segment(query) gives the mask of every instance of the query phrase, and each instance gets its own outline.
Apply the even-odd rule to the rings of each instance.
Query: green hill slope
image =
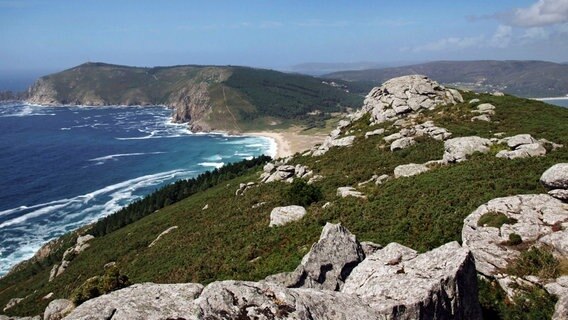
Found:
[[[370,81],[379,84],[391,78],[411,74],[424,74],[441,83],[463,88],[479,91],[487,91],[491,92],[497,90],[524,97],[546,97],[563,96],[568,94],[568,65],[541,61],[438,61],[433,62],[400,67],[337,72],[328,74],[322,77],[352,81]]]
[[[246,170],[234,178],[228,176],[218,184],[144,216],[114,231],[99,232],[86,251],[74,257],[66,271],[52,281],[48,281],[53,264],[61,260],[64,250],[74,242],[77,234],[70,234],[62,238],[45,259],[22,265],[18,270],[0,279],[0,306],[15,297],[26,297],[18,305],[8,310],[8,314],[38,314],[49,302],[41,298],[51,292],[57,297],[69,297],[75,289],[91,277],[103,274],[105,264],[112,262],[134,283],[150,281],[159,283],[188,282],[208,283],[216,280],[231,279],[258,280],[275,273],[292,270],[317,239],[325,222],[341,222],[361,240],[385,244],[395,241],[423,252],[454,240],[461,241],[462,220],[479,206],[493,198],[512,195],[545,192],[538,181],[541,174],[554,163],[568,162],[568,149],[564,147],[548,153],[543,157],[510,160],[494,157],[500,149],[494,147],[488,154],[475,154],[466,162],[437,167],[420,175],[388,181],[381,185],[370,183],[357,188],[367,195],[366,199],[337,197],[337,187],[355,186],[374,175],[391,174],[396,166],[409,163],[420,163],[441,158],[444,143],[426,137],[407,149],[390,152],[382,138],[397,131],[387,122],[370,128],[365,117],[342,130],[356,136],[353,146],[346,148],[332,148],[322,157],[296,155],[289,163],[304,165],[325,177],[314,185],[322,191],[322,198],[307,207],[308,214],[300,221],[276,228],[268,228],[270,211],[277,206],[292,204],[288,195],[291,185],[283,182],[259,184],[238,196],[234,194],[241,183],[258,182],[260,169]],[[472,106],[466,102],[422,113],[422,118],[433,120],[436,125],[446,128],[456,136],[475,135],[491,139],[497,131],[510,135],[525,133],[568,146],[568,110],[540,102],[508,96],[502,97],[464,93],[465,101],[475,98],[498,106],[492,122],[470,121]],[[174,226],[179,227],[164,236],[154,246],[149,246],[163,231]],[[365,132],[385,127],[385,133],[365,138]],[[86,227],[78,233],[95,233],[93,229]],[[332,203],[329,207],[322,208],[326,202]]]
[[[350,92],[346,83],[335,86],[325,83],[320,79],[302,75],[289,74],[268,70],[227,66],[182,66],[143,68],[96,63],[87,63],[67,70],[40,78],[30,89],[27,100],[32,103],[46,104],[111,105],[165,105],[174,109],[174,120],[180,122],[190,122],[194,130],[219,130],[240,132],[252,129],[259,129],[279,124],[285,126],[294,123],[306,125],[320,124],[332,113],[362,104],[362,95]]]

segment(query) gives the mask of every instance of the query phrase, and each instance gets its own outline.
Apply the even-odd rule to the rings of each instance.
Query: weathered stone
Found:
[[[9,300],[3,309],[3,311],[5,311],[15,306],[23,300],[25,298],[13,298]]]
[[[520,134],[504,139],[507,141],[507,145],[511,148],[514,149],[518,147],[519,146],[529,144],[537,143],[539,142],[535,139],[529,134]]]
[[[484,114],[483,115],[475,116],[471,118],[471,121],[481,121],[490,122],[491,120],[491,119],[488,115]]]
[[[270,222],[269,227],[284,225],[291,222],[296,221],[300,219],[307,213],[305,208],[301,206],[293,205],[291,206],[281,207],[277,207],[272,210],[270,216]]]
[[[373,243],[374,242],[365,241],[363,242],[361,242],[361,247],[366,257],[367,257],[373,254],[384,247],[379,244]]]
[[[540,181],[545,187],[553,189],[568,189],[568,163],[560,163],[554,165],[545,171],[541,176]]]
[[[568,190],[562,189],[555,189],[549,191],[548,194],[560,200],[564,201],[568,201]]]
[[[495,157],[502,158],[512,159],[521,158],[525,158],[542,156],[546,155],[546,149],[541,144],[537,142],[538,143],[527,144],[523,144],[519,146],[514,150],[510,151],[506,150],[502,150],[497,153]]]
[[[471,136],[467,137],[463,137],[455,138],[447,140],[444,144],[445,151],[444,152],[443,159],[446,163],[461,162],[466,160],[468,156],[476,152],[486,153],[490,150],[489,148],[492,144],[489,139],[482,138],[475,136]]]
[[[555,307],[555,311],[552,317],[552,320],[563,320],[568,319],[568,276],[561,276],[553,282],[545,285],[545,289],[551,294],[557,296],[558,300]]]
[[[566,240],[561,239],[560,245],[556,240],[566,236],[561,233],[554,232],[552,225],[568,222],[568,205],[557,199],[545,194],[536,195],[521,195],[494,199],[479,207],[465,219],[462,231],[463,246],[470,249],[475,257],[477,270],[487,276],[493,276],[507,267],[508,263],[520,255],[519,249],[513,246],[506,245],[510,234],[516,233],[525,242],[532,242],[549,243],[557,251],[567,250]],[[510,223],[506,223],[498,228],[478,225],[479,219],[484,215],[489,213],[503,214],[509,218],[514,219]]]
[[[339,196],[343,198],[351,196],[352,197],[365,198],[365,196],[360,192],[355,189],[356,188],[350,187],[339,187],[336,192],[337,196]]]
[[[426,166],[421,164],[408,164],[404,165],[401,165],[397,166],[394,170],[394,177],[397,178],[404,177],[408,177],[420,174],[425,172],[429,170],[430,169]]]
[[[175,319],[182,318],[197,319],[194,315],[198,314],[198,310],[192,301],[197,298],[203,289],[202,285],[193,283],[183,284],[162,284],[144,283],[135,285],[103,295],[99,297],[85,302],[79,306],[70,314],[64,319],[69,320],[83,320],[87,319],[94,320],[104,320],[108,319],[119,320],[142,319]]]
[[[352,145],[355,139],[355,136],[348,136],[343,138],[332,140],[331,145],[337,147],[343,147]]]
[[[167,234],[178,228],[178,226],[174,226],[170,227],[159,234],[156,239],[153,240],[148,246],[148,248],[150,248],[154,246],[161,238],[162,237]]]
[[[390,177],[390,176],[386,174],[382,174],[384,175],[379,176],[376,180],[375,184],[378,185],[382,184],[387,181]]]
[[[469,104],[473,104],[481,102],[479,101],[481,100],[476,98],[471,100],[470,99]]]
[[[369,138],[371,136],[380,135],[384,133],[385,131],[385,129],[381,129],[383,128],[379,129],[378,129],[371,131],[365,133],[365,138]]]
[[[405,149],[417,143],[416,142],[414,139],[414,138],[409,137],[405,137],[403,138],[398,139],[394,141],[393,141],[390,147],[390,150],[393,151],[404,149]]]
[[[58,299],[50,302],[44,312],[43,320],[61,320],[75,308],[75,307],[72,301],[65,299]]]
[[[275,165],[274,164],[269,162],[270,163],[268,163],[263,167],[263,171],[266,173],[270,173],[275,169]]]
[[[452,242],[420,255],[413,250],[398,244],[392,243],[370,255],[354,269],[345,283],[342,292],[359,296],[373,308],[383,314],[388,314],[390,319],[481,319],[481,311],[477,297],[477,280],[474,259],[470,252],[462,247],[456,242]]]

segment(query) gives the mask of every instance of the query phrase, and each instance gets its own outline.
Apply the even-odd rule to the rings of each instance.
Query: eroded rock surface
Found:
[[[444,162],[448,163],[461,162],[467,160],[467,156],[471,155],[476,152],[485,153],[489,151],[492,144],[492,142],[488,139],[483,138],[475,136],[471,136],[467,137],[460,137],[447,140],[444,144],[444,153],[443,158]]]
[[[544,172],[541,177],[540,180],[543,185],[548,188],[555,189],[568,189],[568,163],[560,163],[553,166]]]
[[[420,164],[408,164],[404,165],[401,165],[397,166],[394,170],[394,177],[397,178],[404,177],[408,177],[420,174],[425,172],[429,170],[429,169],[426,165]]]
[[[294,205],[283,207],[277,207],[272,210],[270,214],[270,222],[269,226],[271,227],[284,225],[291,222],[296,221],[300,219],[307,213],[305,207]]]

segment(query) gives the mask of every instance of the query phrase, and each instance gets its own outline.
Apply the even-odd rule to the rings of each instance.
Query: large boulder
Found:
[[[477,271],[487,276],[494,276],[506,268],[509,262],[518,257],[522,248],[509,244],[509,238],[511,234],[519,235],[522,241],[528,243],[545,243],[549,245],[560,254],[568,254],[568,231],[561,228],[554,228],[555,225],[559,226],[568,223],[568,204],[565,203],[546,194],[537,194],[533,195],[520,195],[494,199],[479,207],[465,219],[462,234],[463,245],[471,250],[476,260]]]
[[[367,96],[364,101],[363,113],[370,114],[372,123],[376,124],[388,121],[399,119],[409,113],[419,111],[423,109],[432,109],[439,105],[452,104],[463,101],[462,97],[457,90],[447,90],[436,82],[422,75],[410,75],[391,79],[387,81],[380,87],[373,88]]]
[[[543,156],[547,153],[546,149],[542,143],[535,139],[529,134],[521,134],[510,137],[505,137],[502,141],[506,142],[510,150],[503,150],[497,153],[496,157],[510,159],[523,158]]]
[[[568,163],[559,163],[554,165],[544,172],[541,177],[540,181],[545,187],[553,189],[568,189]]]
[[[365,195],[361,192],[356,190],[355,188],[347,186],[348,187],[339,187],[337,190],[336,195],[341,197],[343,198],[348,197],[352,197],[365,198]]]
[[[398,166],[394,169],[394,174],[395,178],[406,177],[408,177],[420,174],[425,172],[429,170],[429,169],[426,165],[420,164],[408,164],[404,165],[400,165]]]
[[[119,320],[142,319],[172,319],[185,318],[189,315],[197,314],[196,308],[193,302],[200,294],[203,289],[202,285],[193,283],[183,284],[164,284],[144,283],[134,285],[87,301],[80,305],[65,318],[67,320],[104,320],[108,319]]]
[[[306,210],[303,206],[292,205],[291,206],[281,207],[277,207],[272,210],[270,216],[270,222],[269,226],[271,227],[284,225],[291,222],[296,221],[302,218],[306,214]]]
[[[266,281],[279,283],[288,287],[294,287],[313,288],[329,290],[338,290],[342,287],[345,280],[350,274],[352,269],[365,258],[364,250],[353,234],[340,224],[335,224],[327,223],[323,229],[318,242],[313,245],[310,251],[303,258],[299,266],[292,272],[267,277]]]
[[[381,315],[376,311],[361,301],[359,297],[338,292],[309,289],[296,289],[286,288],[273,283],[264,282],[264,283],[236,281],[224,281],[213,283],[207,286],[200,297],[195,302],[198,311],[191,317],[185,317],[185,319],[293,319],[297,320],[316,319],[382,319]]]
[[[545,289],[551,294],[557,296],[558,300],[555,307],[555,312],[553,315],[552,320],[563,320],[568,319],[568,276],[561,276],[553,282],[545,285]]]
[[[470,136],[468,137],[460,137],[447,140],[444,144],[444,152],[443,159],[445,163],[449,163],[460,162],[467,160],[467,156],[471,155],[476,152],[487,153],[490,149],[492,142],[488,139],[483,138],[476,136]]]
[[[355,268],[345,283],[342,292],[358,296],[372,308],[387,316],[388,319],[481,319],[481,311],[477,297],[477,278],[473,256],[468,250],[463,248],[456,242],[452,242],[428,252],[418,255],[416,251],[393,242],[372,254]]]
[[[61,320],[75,308],[75,307],[72,301],[65,299],[58,299],[51,301],[45,310],[43,316],[43,320]]]

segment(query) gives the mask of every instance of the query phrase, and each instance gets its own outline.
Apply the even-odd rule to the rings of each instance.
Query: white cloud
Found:
[[[568,0],[539,0],[529,7],[515,9],[509,19],[511,24],[522,27],[533,27],[550,25],[568,22]]]
[[[501,48],[503,48],[508,47],[511,41],[513,35],[513,31],[512,27],[504,25],[500,25],[495,32],[492,37],[489,44],[494,47]]]
[[[544,28],[542,27],[532,27],[534,28],[529,28],[525,30],[525,31],[521,37],[521,39],[527,42],[542,40],[547,40],[550,36],[550,32]]]

